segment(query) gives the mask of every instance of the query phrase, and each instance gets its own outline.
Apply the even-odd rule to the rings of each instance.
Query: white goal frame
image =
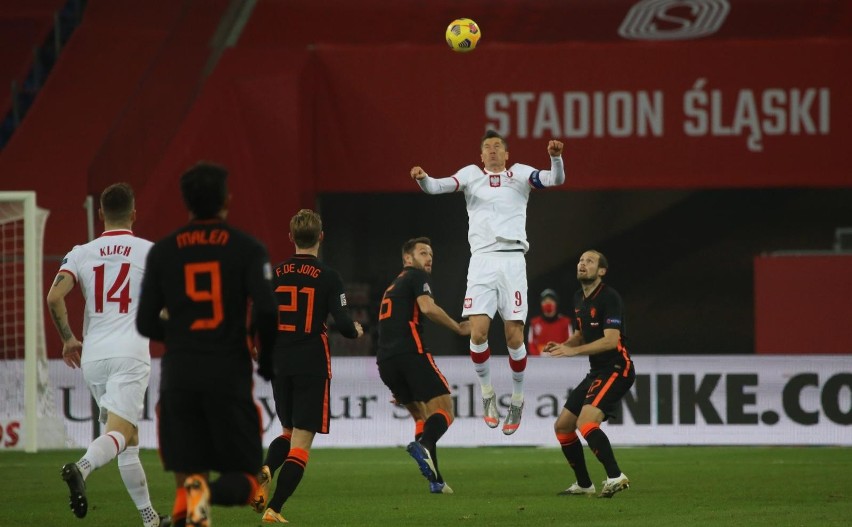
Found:
[[[0,191],[0,202],[18,202],[23,206],[24,270],[24,429],[24,448],[26,452],[37,452],[39,444],[39,395],[38,391],[39,379],[38,365],[39,357],[38,348],[40,339],[44,346],[44,335],[39,339],[39,317],[43,315],[41,294],[42,266],[39,245],[42,241],[38,231],[38,211],[35,191]]]

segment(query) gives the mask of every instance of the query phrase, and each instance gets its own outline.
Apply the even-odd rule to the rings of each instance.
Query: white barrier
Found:
[[[624,402],[621,418],[603,425],[613,445],[852,445],[852,359],[848,356],[720,356],[636,356],[637,380]],[[457,418],[440,443],[445,446],[516,445],[556,446],[552,426],[569,390],[585,376],[589,366],[586,358],[558,359],[530,357],[526,375],[526,404],[521,427],[513,436],[504,436],[499,429],[488,429],[482,421],[478,382],[468,357],[436,357],[436,362],[454,389]],[[413,436],[413,424],[406,411],[390,404],[391,395],[381,381],[373,358],[365,357],[333,358],[331,434],[317,436],[315,447],[372,447],[406,445]],[[58,410],[64,419],[74,447],[85,447],[92,439],[93,425],[89,394],[79,370],[71,370],[57,359],[50,363],[51,382],[57,393]],[[156,448],[154,408],[159,380],[159,361],[154,359],[145,416],[140,426],[141,446],[147,448]],[[280,431],[269,384],[256,377],[256,396],[264,414],[265,444],[269,443]],[[492,357],[492,376],[504,415],[512,389],[507,357]],[[8,432],[0,448],[20,448],[20,444],[9,444]],[[10,425],[0,422],[0,430]],[[24,427],[17,426],[19,437]]]

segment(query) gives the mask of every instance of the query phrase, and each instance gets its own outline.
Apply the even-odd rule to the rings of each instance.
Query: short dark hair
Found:
[[[180,186],[184,202],[188,210],[198,219],[208,219],[216,217],[225,205],[228,193],[227,186],[228,171],[223,167],[209,162],[200,162],[186,171],[180,178]]]
[[[403,256],[406,254],[413,254],[415,246],[419,243],[431,246],[431,240],[427,237],[418,237],[407,240],[402,247],[402,252]]]
[[[320,215],[314,211],[309,209],[301,209],[290,219],[290,233],[295,244],[299,248],[309,248],[314,246],[319,241],[322,230],[322,221]]]
[[[103,191],[100,197],[100,207],[103,213],[105,220],[112,222],[125,220],[129,218],[135,206],[135,197],[132,188],[129,184],[121,182],[110,185]]]
[[[508,150],[508,144],[504,137],[495,131],[490,129],[485,132],[482,138],[480,144],[480,150],[487,139],[495,138],[499,138],[503,144],[504,149]]]
[[[599,256],[599,260],[598,267],[608,269],[608,260],[604,254],[599,251],[593,249],[588,252],[593,252]]]

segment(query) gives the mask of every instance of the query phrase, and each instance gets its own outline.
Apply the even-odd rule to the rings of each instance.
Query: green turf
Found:
[[[846,526],[852,523],[852,448],[710,447],[617,448],[620,465],[631,478],[631,488],[610,499],[554,496],[574,480],[562,456],[557,449],[521,448],[440,449],[441,471],[456,492],[452,495],[429,495],[428,484],[404,449],[319,449],[312,452],[309,467],[299,489],[283,510],[293,526],[525,526],[572,525],[586,527],[622,525],[631,526]],[[34,454],[0,452],[0,527],[78,525],[82,527],[142,525],[123,487],[115,462],[97,471],[88,479],[89,514],[82,522],[73,517],[67,505],[67,488],[58,475],[60,466],[81,456],[80,450]],[[173,485],[171,476],[163,472],[155,451],[142,452],[155,508],[170,511]],[[259,516],[247,508],[213,508],[214,527],[260,525]],[[604,476],[599,463],[586,453],[594,481],[599,482]]]

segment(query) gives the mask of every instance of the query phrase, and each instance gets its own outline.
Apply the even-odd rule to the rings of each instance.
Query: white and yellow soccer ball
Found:
[[[473,51],[481,37],[481,32],[479,27],[473,19],[465,18],[460,18],[451,22],[447,28],[445,36],[448,45],[453,51],[462,53]]]

